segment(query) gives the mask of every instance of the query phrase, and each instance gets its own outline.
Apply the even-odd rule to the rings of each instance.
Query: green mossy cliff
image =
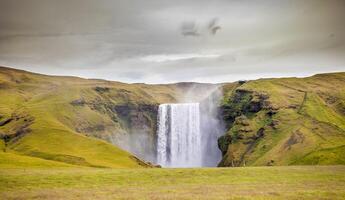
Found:
[[[149,161],[154,160],[155,154],[155,135],[158,105],[162,103],[172,103],[182,99],[189,90],[197,91],[193,98],[201,99],[204,94],[200,91],[206,88],[214,88],[213,84],[181,83],[164,85],[128,84],[118,82],[94,79],[86,79],[75,77],[49,76],[4,67],[0,67],[0,142],[2,151],[0,157],[6,158],[0,164],[10,163],[8,154],[30,157],[24,160],[32,162],[33,158],[42,159],[36,162],[51,161],[46,165],[51,165],[52,161],[57,162],[60,167],[61,163],[77,166],[106,167],[117,168],[150,166],[150,164],[142,161],[122,149],[132,152],[139,157]]]
[[[224,86],[224,98],[221,106],[222,114],[227,126],[227,131],[225,135],[219,138],[218,143],[223,154],[223,158],[218,166],[275,165],[294,165],[345,164],[345,112],[345,73],[332,73],[330,74],[321,74],[306,78],[294,78],[262,79],[239,83],[235,85]]]
[[[130,84],[103,80],[69,77],[47,76],[3,67],[0,68],[0,167],[23,166],[94,167],[123,168],[150,167],[149,163],[144,162],[122,149],[125,149],[146,160],[154,160],[155,148],[155,135],[158,105],[162,103],[171,103],[180,101],[187,96],[198,100],[203,99],[208,95],[204,90],[211,91],[216,87],[211,84],[183,83],[162,85]],[[224,156],[218,166],[276,165],[345,164],[344,154],[345,150],[345,73],[315,75],[307,78],[295,78],[261,79],[253,81],[223,84],[223,99],[220,106],[221,113],[227,130],[224,136],[219,138],[219,146]]]
[[[178,96],[174,86],[160,85],[151,86],[143,84],[127,84],[102,80],[85,79],[74,77],[63,77],[49,76],[1,67],[0,72],[0,135],[2,152],[0,156],[9,157],[3,153],[9,153],[24,156],[34,157],[40,159],[81,166],[89,166],[119,168],[150,166],[135,157],[115,146],[113,144],[121,145],[132,134],[140,130],[147,134],[148,147],[147,151],[153,151],[155,122],[156,122],[156,108],[162,102],[174,102]],[[4,160],[1,164],[6,164]],[[25,159],[30,161],[33,159]]]

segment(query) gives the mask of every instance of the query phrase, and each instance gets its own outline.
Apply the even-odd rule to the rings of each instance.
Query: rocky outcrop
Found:
[[[114,107],[112,107],[112,111],[116,113],[117,116],[120,120],[125,121],[126,128],[127,128],[132,132],[136,130],[142,130],[147,131],[153,134],[156,130],[156,123],[157,119],[158,105],[137,105],[125,104],[123,105],[114,105]]]
[[[227,122],[228,126],[231,126],[232,124],[238,116],[243,115],[247,115],[251,113],[256,113],[263,109],[273,110],[269,112],[273,112],[274,108],[271,106],[268,100],[268,95],[263,93],[254,92],[249,90],[241,89],[236,89],[233,94],[229,99],[226,99],[226,103],[221,106],[222,114],[224,116],[224,120]]]
[[[141,104],[137,105],[129,104],[115,105],[112,110],[116,113],[116,117],[117,116],[121,125],[127,134],[119,138],[120,140],[124,140],[127,146],[123,146],[122,144],[117,144],[120,146],[132,152],[136,155],[145,160],[153,162],[155,161],[156,147],[156,132],[157,128],[156,125],[157,119],[158,105]]]
[[[298,130],[296,130],[289,138],[284,144],[284,149],[290,150],[292,146],[299,143],[303,143],[305,139],[305,137],[302,132],[301,132]]]
[[[246,155],[251,152],[255,146],[265,135],[265,129],[269,127],[274,128],[278,125],[278,121],[272,120],[272,116],[276,114],[278,110],[275,106],[270,103],[268,94],[242,89],[236,89],[228,100],[227,98],[221,108],[224,119],[227,125],[227,131],[225,135],[221,136],[218,140],[218,146],[222,153],[223,158],[219,164],[219,166],[233,166],[231,167],[241,166],[246,164]],[[263,123],[258,123],[255,121],[248,119],[259,114]]]
[[[0,132],[0,139],[3,139],[6,145],[10,142],[14,142],[22,137],[26,134],[31,132],[30,125],[34,122],[34,118],[31,116],[25,113],[13,113],[10,117],[6,118],[7,117],[1,117],[0,120],[0,127],[2,127],[1,131]]]
[[[77,99],[70,102],[70,104],[74,106],[82,106],[86,103],[84,99]]]
[[[81,98],[71,101],[70,104],[77,107],[82,106],[87,106],[92,110],[101,114],[101,116],[107,116],[112,121],[109,123],[97,123],[86,121],[82,121],[74,126],[76,131],[85,135],[100,138],[123,148],[133,153],[142,159],[153,162],[155,156],[156,136],[156,125],[158,108],[158,104],[153,103],[149,104],[134,102],[132,103],[129,96],[125,95],[130,93],[123,90],[119,91],[113,91],[109,88],[101,87],[97,87],[93,89],[100,95],[92,99]],[[124,99],[119,102],[118,98],[112,100],[112,94],[116,94],[120,93]]]

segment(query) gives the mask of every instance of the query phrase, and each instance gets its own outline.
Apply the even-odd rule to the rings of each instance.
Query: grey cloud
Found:
[[[200,33],[198,33],[198,28],[196,24],[196,22],[192,21],[185,21],[187,22],[183,22],[181,26],[181,31],[182,35],[187,36],[200,36]]]
[[[222,28],[220,27],[222,26],[218,25],[218,18],[216,18],[212,19],[209,23],[208,28],[211,34],[214,35]]]
[[[218,18],[214,18],[210,20],[207,25],[205,23],[205,27],[200,27],[200,25],[195,21],[184,21],[181,26],[181,31],[182,35],[187,36],[192,36],[196,37],[205,34],[206,31],[202,32],[202,28],[207,29],[208,34],[215,35],[221,28],[221,27],[218,23]]]
[[[259,76],[266,72],[303,74],[323,71],[342,70],[345,65],[345,28],[343,24],[345,17],[345,2],[341,0],[305,0],[279,1],[275,0],[253,1],[246,0],[184,1],[151,0],[147,1],[107,0],[0,0],[0,65],[7,65],[43,73],[66,74],[133,82],[163,82],[197,80],[225,80],[228,73],[229,79],[255,73]],[[144,62],[141,58],[152,55],[184,55],[182,54],[210,55],[214,54],[221,55],[217,58],[196,58],[171,62],[155,63]],[[199,37],[184,37],[186,35]]]

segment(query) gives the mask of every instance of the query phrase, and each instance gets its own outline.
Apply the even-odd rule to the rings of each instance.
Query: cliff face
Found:
[[[245,165],[245,156],[251,152],[255,146],[255,144],[263,138],[265,130],[269,128],[274,128],[276,124],[271,117],[279,111],[269,101],[269,95],[239,88],[233,91],[233,93],[222,107],[222,112],[224,119],[227,123],[228,132],[218,139],[219,147],[223,154],[223,158],[219,165],[222,166],[238,166]],[[257,116],[261,116],[257,119],[253,119]]]
[[[116,103],[106,96],[113,92],[110,88],[106,94],[102,92],[98,98],[90,101],[82,100],[84,104],[72,105],[77,106],[84,106],[100,115],[110,118],[108,126],[102,123],[96,124],[91,123],[79,122],[75,125],[76,132],[101,139],[118,146],[130,152],[147,161],[153,162],[155,157],[155,144],[156,146],[155,138],[158,104],[157,102],[145,102],[138,104],[134,104],[129,102]],[[175,101],[173,98],[171,101]]]
[[[162,85],[128,84],[99,80],[91,80],[72,77],[58,77],[41,75],[7,68],[0,68],[0,140],[3,151],[77,165],[108,167],[133,167],[147,165],[115,146],[119,146],[134,153],[141,158],[151,160],[154,155],[154,134],[156,123],[157,106],[163,102],[175,102],[179,95],[172,85]]]
[[[0,68],[0,147],[3,152],[18,154],[77,165],[105,167],[139,167],[149,165],[116,147],[118,146],[148,161],[154,161],[155,156],[157,109],[160,103],[187,102],[204,100],[202,104],[214,103],[211,97],[217,85],[207,84],[183,83],[164,85],[129,84],[100,80],[94,80],[71,77],[58,77],[41,75],[7,68]],[[345,144],[345,73],[335,73],[333,74],[323,74],[301,79],[296,78],[266,79],[237,83],[223,84],[223,99],[219,108],[221,113],[210,112],[208,106],[203,106],[202,113],[213,113],[203,117],[202,130],[210,128],[209,123],[219,123],[213,120],[219,117],[223,118],[225,130],[226,134],[219,134],[220,130],[215,130],[215,135],[219,136],[218,145],[222,153],[222,159],[218,166],[269,165],[314,164],[344,164]],[[204,152],[208,160],[220,156],[216,153]],[[207,138],[212,141],[216,138]]]
[[[227,133],[218,139],[218,144],[224,156],[218,166],[272,165],[321,164],[345,164],[345,159],[341,158],[345,151],[345,116],[343,111],[345,107],[345,73],[336,73],[334,74],[324,74],[302,79],[294,78],[272,79],[265,79],[246,82],[233,87],[224,88],[224,99],[221,106],[223,118],[227,125]]]
[[[155,162],[156,154],[156,140],[157,120],[158,106],[162,103],[171,103],[191,101],[197,101],[205,98],[215,90],[216,86],[209,84],[183,83],[167,85],[123,84],[126,88],[118,88],[118,86],[98,86],[91,88],[87,88],[87,92],[83,91],[77,99],[71,101],[70,103],[74,108],[79,110],[87,108],[99,115],[108,118],[108,123],[104,123],[104,120],[99,123],[90,123],[87,116],[78,116],[79,120],[71,126],[79,133],[98,138],[107,141],[120,147],[128,151],[149,162]],[[89,90],[96,94],[91,95]]]
[[[0,68],[0,138],[5,150],[25,155],[83,165],[111,166],[117,166],[118,155],[112,155],[111,151],[107,150],[108,146],[100,149],[94,139],[100,139],[107,142],[113,148],[120,147],[147,161],[154,161],[155,157],[157,109],[160,103],[173,103],[179,101],[186,101],[185,97],[192,101],[208,95],[205,91],[215,86],[211,84],[183,83],[163,85],[129,84],[100,80],[85,79],[74,77],[64,77],[48,76],[7,68]],[[135,165],[138,160],[129,158],[127,161]],[[110,157],[104,158],[104,154]]]

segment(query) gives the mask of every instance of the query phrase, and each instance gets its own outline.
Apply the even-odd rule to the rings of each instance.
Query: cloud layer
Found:
[[[133,82],[161,83],[183,81],[218,82],[273,76],[302,76],[320,72],[345,71],[345,0],[308,0],[302,1],[298,0],[280,1],[274,0],[258,1],[246,0],[182,1],[152,0],[148,1],[134,0],[101,0],[97,1],[89,0],[0,0],[0,64],[48,74],[69,75]]]

